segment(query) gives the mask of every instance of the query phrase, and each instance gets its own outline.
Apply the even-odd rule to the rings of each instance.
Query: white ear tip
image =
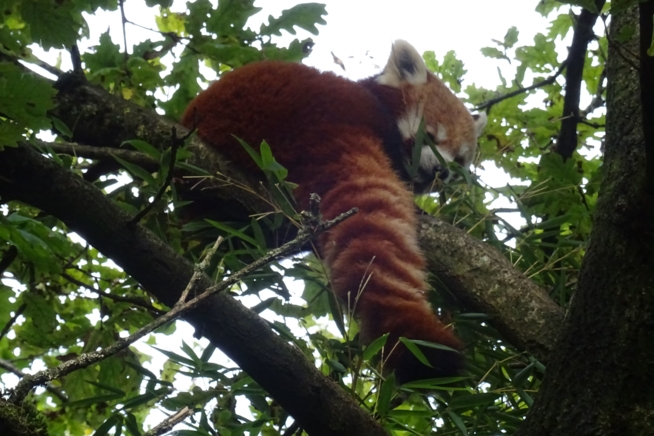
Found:
[[[392,45],[389,60],[382,74],[378,77],[377,81],[382,84],[395,87],[399,87],[404,83],[416,86],[426,83],[428,72],[423,59],[415,48],[405,40],[398,39]]]

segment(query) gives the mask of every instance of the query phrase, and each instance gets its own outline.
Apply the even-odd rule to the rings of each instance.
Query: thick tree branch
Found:
[[[593,27],[598,17],[598,14],[583,8],[574,27],[573,40],[568,53],[566,74],[565,78],[566,82],[561,128],[554,149],[559,154],[565,159],[569,159],[577,148],[577,125],[580,119],[579,101],[580,97],[583,71],[588,43],[594,38]],[[595,5],[598,12],[602,10],[605,0],[596,0]]]
[[[5,148],[0,159],[0,195],[11,192],[13,198],[32,205],[58,218],[122,268],[162,302],[170,306],[174,305],[194,273],[194,267],[141,225],[128,225],[131,217],[105,197],[100,191],[50,160],[43,157],[25,145],[15,149]],[[321,374],[299,349],[289,344],[271,330],[266,322],[225,293],[219,293],[186,315],[185,319],[202,332],[204,336],[229,356],[281,404],[301,425],[310,435],[344,435],[361,436],[386,434],[365,410],[361,409],[338,385]],[[199,288],[209,288],[213,282],[204,274],[197,284]]]
[[[616,53],[618,47],[610,46],[607,67],[607,120],[604,167],[604,174],[594,215],[590,242],[580,270],[577,289],[562,327],[556,349],[552,354],[541,390],[519,435],[534,436],[566,435],[593,436],[654,434],[654,391],[649,387],[654,376],[654,347],[652,341],[654,313],[654,246],[654,195],[646,190],[646,152],[638,73]],[[638,7],[635,3],[629,10],[611,15],[611,33],[616,34],[625,28],[638,27]],[[633,49],[637,39],[626,43]]]
[[[654,193],[654,53],[649,53],[650,47],[654,47],[653,35],[654,27],[654,0],[648,0],[639,4],[640,42],[640,69],[639,73],[640,79],[640,92],[642,108],[643,128],[647,167],[647,185],[650,192]]]
[[[439,278],[448,288],[455,295],[471,309],[490,315],[493,319],[489,322],[516,348],[529,352],[546,364],[549,355],[554,349],[559,329],[564,317],[564,311],[553,302],[545,290],[536,285],[519,271],[500,253],[488,244],[471,237],[465,232],[451,225],[430,216],[422,216],[419,229],[421,245],[426,256],[429,270]]]

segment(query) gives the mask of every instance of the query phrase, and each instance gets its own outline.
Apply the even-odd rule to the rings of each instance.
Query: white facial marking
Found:
[[[400,132],[405,140],[413,137],[419,128],[422,117],[422,110],[418,108],[414,108],[408,110],[406,114],[397,121],[397,124]]]
[[[435,136],[436,136],[436,140],[439,142],[445,141],[447,138],[447,131],[446,127],[442,124],[438,124],[438,130]]]
[[[424,171],[431,172],[431,170],[441,165],[437,157],[429,146],[423,146],[421,150],[420,162],[420,166]],[[437,150],[446,162],[451,162],[455,159],[447,150],[436,147]]]

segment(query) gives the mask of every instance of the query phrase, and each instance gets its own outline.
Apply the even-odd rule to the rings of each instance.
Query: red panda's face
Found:
[[[438,152],[446,162],[457,162],[465,168],[469,167],[473,160],[477,149],[477,140],[486,123],[486,114],[472,115],[463,104],[441,81],[428,71],[423,60],[415,49],[405,41],[399,40],[393,44],[391,55],[383,73],[375,79],[379,84],[401,89],[404,106],[397,121],[399,130],[408,148],[412,147],[422,119],[424,118],[426,134],[432,139]],[[425,186],[431,183],[439,172],[442,179],[447,177],[436,156],[427,143],[422,147],[418,173],[414,176],[417,186]]]

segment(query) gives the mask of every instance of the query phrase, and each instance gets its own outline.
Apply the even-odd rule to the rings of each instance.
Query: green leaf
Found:
[[[116,432],[118,432],[118,428],[122,428],[122,419],[120,415],[114,414],[107,419],[101,426],[99,426],[93,434],[93,436],[103,436],[108,434],[111,429],[115,427],[117,428]]]
[[[387,333],[376,339],[365,348],[363,355],[363,360],[368,361],[378,353],[385,345],[387,341],[389,333]]]
[[[377,412],[381,417],[385,417],[388,413],[390,405],[391,400],[393,396],[395,389],[395,374],[393,373],[388,377],[381,384],[377,401]]]
[[[8,120],[4,120],[0,119],[0,152],[3,146],[16,147],[18,146],[18,141],[22,140],[23,138],[24,127],[14,122]]]
[[[503,43],[504,47],[509,48],[513,47],[518,40],[518,37],[519,33],[516,27],[512,25],[508,30],[504,38],[504,42]]]
[[[131,436],[139,436],[142,434],[140,430],[140,426],[138,424],[137,419],[135,415],[131,413],[127,413],[125,419],[125,426],[126,428],[129,432]]]
[[[429,70],[437,74],[453,91],[457,93],[461,91],[461,83],[467,71],[464,67],[463,62],[456,58],[456,53],[450,49],[445,55],[442,62],[437,61],[434,51],[427,51],[422,55]]]
[[[263,161],[262,160],[262,156],[251,147],[251,146],[241,139],[235,136],[234,137],[241,145],[247,152],[260,169],[264,169]]]
[[[489,405],[495,402],[496,399],[500,397],[500,395],[493,393],[478,393],[474,394],[470,394],[458,396],[451,399],[448,403],[449,408],[454,409],[460,409],[469,410],[474,408],[478,406],[482,406]]]
[[[211,12],[209,17],[206,22],[206,31],[212,34],[221,35],[238,35],[244,28],[246,23],[249,18],[259,12],[262,8],[254,7],[254,0],[223,0],[219,2],[216,10]]]
[[[572,28],[573,24],[572,16],[568,13],[563,14],[559,14],[551,23],[549,28],[548,37],[552,39],[559,37],[562,39],[565,38],[568,33]]]
[[[30,27],[30,32],[32,40],[46,50],[53,48],[62,49],[72,46],[76,42],[81,25],[84,21],[81,15],[75,11],[73,2],[58,2],[47,0],[30,0],[21,2],[21,14],[23,19]]]
[[[573,5],[578,6],[580,6],[589,11],[596,14],[599,13],[599,12],[595,3],[595,0],[556,0],[561,3]]]
[[[56,313],[51,302],[47,301],[43,296],[33,293],[22,293],[22,301],[26,304],[26,308],[22,315],[27,319],[30,320],[36,329],[46,336],[54,331],[58,324],[56,317]]]
[[[168,8],[172,5],[173,1],[174,0],[145,0],[146,4],[148,7],[159,6],[162,8]]]
[[[121,67],[124,59],[121,53],[119,45],[113,43],[108,30],[99,37],[99,45],[93,47],[96,53],[85,53],[82,57],[86,67],[94,74],[99,72],[104,69]]]
[[[244,233],[240,230],[235,229],[228,225],[223,223],[211,220],[205,220],[213,226],[227,233],[232,236],[235,236],[251,244],[255,247],[261,249],[258,244],[256,240],[249,236]]]
[[[447,386],[443,386],[448,384],[455,383],[466,380],[466,377],[445,377],[441,378],[426,379],[402,384],[402,388],[411,389],[415,389],[444,390],[453,391],[457,390],[462,391],[468,391],[468,388],[463,388]]]
[[[287,10],[283,10],[280,16],[276,18],[269,16],[268,23],[261,26],[260,31],[260,35],[276,35],[281,36],[281,30],[285,30],[291,34],[296,35],[294,27],[297,26],[315,35],[319,33],[316,24],[327,24],[322,16],[327,15],[326,6],[318,3],[303,3],[295,6]]]
[[[111,156],[124,167],[128,171],[134,176],[144,181],[153,186],[157,186],[157,183],[153,176],[147,171],[140,167],[136,165],[126,161],[114,155]]]
[[[56,92],[49,82],[31,73],[25,73],[18,67],[12,64],[0,62],[0,111],[1,115],[16,124],[11,127],[3,127],[4,133],[9,139],[15,138],[18,127],[40,130],[49,129],[52,124],[47,116],[47,111],[54,107],[53,98]]]
[[[521,387],[524,383],[533,373],[536,363],[532,362],[512,378],[513,386],[516,387]]]
[[[122,147],[127,144],[132,146],[137,150],[149,156],[157,161],[159,161],[161,157],[160,151],[146,141],[133,139],[135,140],[128,140],[123,142],[120,146]]]
[[[461,432],[462,436],[466,436],[469,434],[468,433],[467,429],[460,416],[456,414],[452,411],[450,410],[446,410],[445,414],[450,418],[455,425]]]
[[[339,373],[345,373],[346,369],[341,363],[336,360],[332,359],[326,359],[326,362],[328,366],[334,370]]]
[[[193,361],[196,365],[200,363],[200,359],[192,348],[184,341],[182,341],[182,349],[187,356],[193,360]]]
[[[73,134],[71,130],[69,128],[63,121],[56,117],[51,117],[52,122],[53,126],[60,135],[64,137],[69,139],[72,138]]]
[[[498,49],[494,47],[481,47],[480,52],[486,57],[500,59],[506,59],[506,57],[504,53]]]
[[[415,345],[414,340],[411,340],[404,337],[400,337],[400,342],[402,342],[407,348],[420,362],[429,367],[433,367],[432,366],[417,345]]]

